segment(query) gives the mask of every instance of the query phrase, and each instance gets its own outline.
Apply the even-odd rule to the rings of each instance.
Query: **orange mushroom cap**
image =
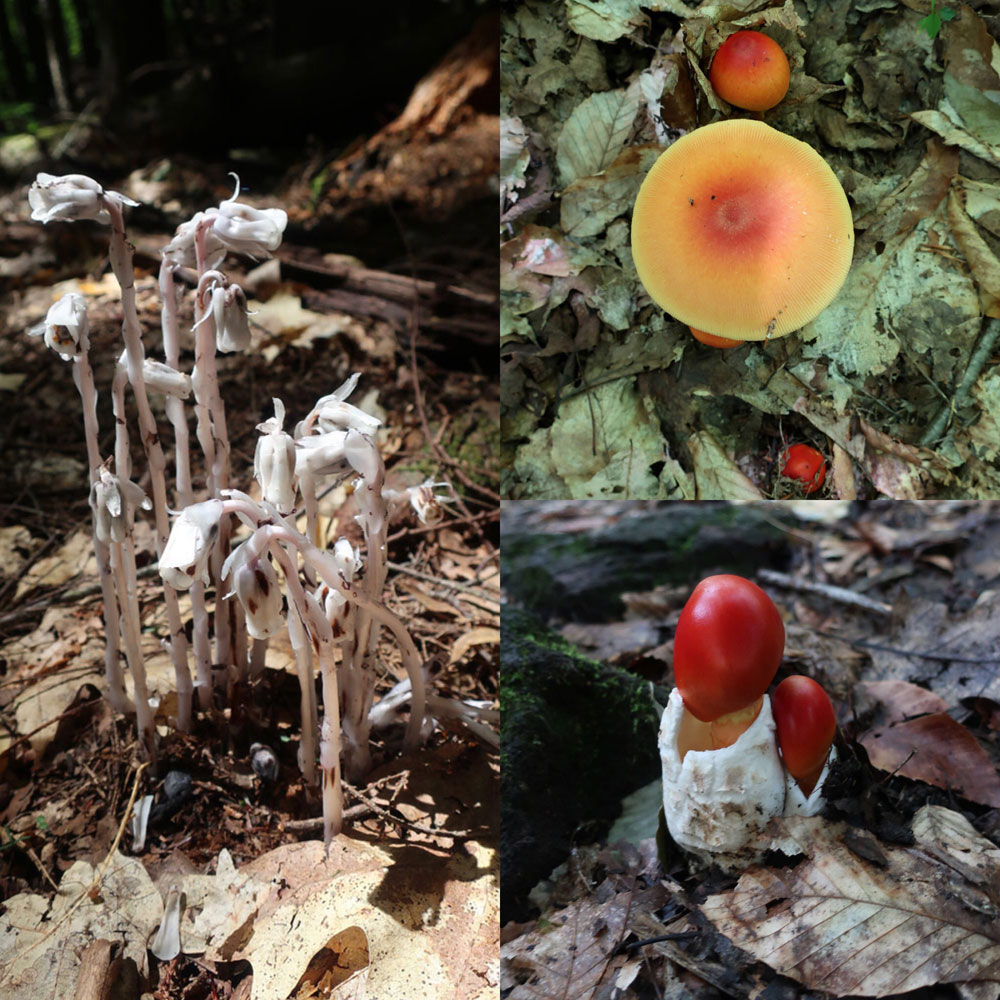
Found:
[[[639,278],[652,299],[679,322],[730,340],[759,340],[783,336],[811,321],[834,300],[850,269],[854,242],[853,219],[845,193],[830,167],[813,148],[756,120],[730,120],[707,125],[680,138],[659,157],[642,183],[635,204],[632,227],[632,253]]]

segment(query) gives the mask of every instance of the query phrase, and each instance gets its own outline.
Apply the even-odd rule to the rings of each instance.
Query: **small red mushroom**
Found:
[[[709,79],[717,95],[729,103],[744,109],[761,112],[772,108],[782,100],[787,92],[790,79],[789,63],[781,47],[771,38],[757,31],[741,30],[729,36],[716,52],[710,70]]]
[[[822,454],[810,446],[802,444],[793,444],[787,450],[781,475],[799,481],[802,485],[803,492],[807,495],[817,492],[824,484],[826,472],[826,463]]]
[[[771,696],[771,705],[777,731],[778,744],[786,770],[792,775],[805,795],[811,794],[825,766],[836,729],[836,722],[831,701],[821,686],[810,678],[800,675],[793,675],[782,681]]]
[[[746,342],[741,340],[734,340],[722,337],[696,329],[693,327],[689,327],[690,331],[696,340],[708,346],[723,349],[741,346]]]
[[[786,632],[779,612],[767,594],[751,581],[735,575],[718,575],[705,578],[697,585],[681,613],[674,640],[674,677],[689,716],[682,724],[680,752],[682,756],[687,750],[716,749],[732,745],[758,716],[764,694],[780,665]]]

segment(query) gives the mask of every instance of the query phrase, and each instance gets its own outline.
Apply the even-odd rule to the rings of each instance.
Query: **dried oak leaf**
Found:
[[[877,866],[852,853],[842,841],[847,828],[820,818],[792,817],[774,821],[769,827],[786,855],[805,855],[805,860],[787,869],[750,868],[732,891],[708,897],[700,911],[732,942],[779,973],[832,995],[886,996],[940,983],[1000,982],[1000,888],[993,879],[980,886],[963,879],[954,866],[932,858],[926,849],[883,846],[886,864]],[[994,846],[979,836],[980,850]]]

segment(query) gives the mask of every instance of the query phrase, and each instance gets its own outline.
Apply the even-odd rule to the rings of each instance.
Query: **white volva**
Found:
[[[681,762],[677,744],[684,705],[679,692],[674,688],[662,717],[658,742],[662,765],[663,799],[666,822],[673,840],[682,848],[724,864],[726,855],[738,855],[760,832],[771,818],[782,814],[786,794],[785,773],[777,749],[774,724],[769,698],[766,694],[758,717],[732,746],[717,750],[689,751]]]
[[[818,814],[825,803],[822,790],[831,766],[837,757],[836,748],[831,747],[823,770],[810,796],[805,795],[792,775],[786,772],[786,795],[784,811],[783,815],[813,816]]]

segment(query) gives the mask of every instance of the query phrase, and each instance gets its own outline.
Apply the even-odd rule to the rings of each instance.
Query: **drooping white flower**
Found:
[[[89,502],[95,514],[95,525],[97,537],[102,542],[122,542],[131,530],[135,508],[150,509],[152,504],[138,484],[127,480],[123,482],[105,467],[100,468],[99,477],[92,484]]]
[[[306,419],[296,430],[296,435],[302,438],[306,429],[318,425],[322,432],[354,429],[373,435],[382,422],[380,419],[345,401],[356,387],[361,373],[353,373],[344,383],[331,393],[319,399]]]
[[[203,212],[198,212],[191,219],[177,226],[173,239],[160,251],[163,255],[181,266],[194,267],[196,263],[195,238],[199,227],[204,221],[206,230],[203,237],[205,243],[206,263],[209,268],[215,268],[225,256],[226,248],[212,230],[209,220],[213,220],[219,213],[218,208],[211,208]]]
[[[216,345],[219,352],[228,353],[246,350],[250,346],[251,340],[246,296],[240,285],[232,284],[224,289],[214,288],[212,294],[212,309],[216,331]]]
[[[231,591],[239,600],[245,611],[248,631],[253,638],[266,639],[280,631],[284,623],[282,594],[276,572],[266,552],[261,550],[260,536],[256,534],[231,552],[222,568],[222,578],[227,579],[231,571]]]
[[[285,415],[285,410],[281,399],[273,398],[275,416],[256,426],[261,435],[257,442],[254,461],[254,475],[261,487],[264,499],[273,504],[282,513],[289,513],[295,505],[296,491],[295,481],[296,465],[296,452],[294,439],[282,429]]]
[[[345,453],[346,431],[332,431],[324,434],[306,435],[295,440],[296,451],[295,456],[296,473],[300,476],[306,471],[316,476],[335,475],[346,473],[349,469]]]
[[[51,349],[55,351],[65,360],[70,360],[89,351],[89,327],[85,297],[78,293],[68,293],[60,298],[48,311],[44,323],[29,330],[30,336],[44,335],[44,342]]]
[[[346,435],[345,442],[345,455],[352,468],[367,482],[374,482],[381,474],[381,463],[379,451],[371,437],[357,430],[349,430]]]
[[[216,499],[211,499],[185,508],[174,522],[166,545],[159,561],[159,573],[166,583],[178,590],[189,588],[198,578],[207,581],[207,567],[212,548],[218,533],[220,519],[223,513],[223,501]]]
[[[439,496],[434,491],[439,488],[450,488],[450,484],[445,482],[435,482],[428,480],[417,486],[407,488],[406,492],[409,502],[422,524],[434,525],[440,522],[444,516],[444,509],[441,504],[449,502],[454,498],[448,496]]]
[[[219,264],[227,251],[258,259],[267,259],[280,244],[287,221],[287,214],[281,209],[256,209],[236,201],[239,191],[239,180],[237,176],[234,196],[220,203],[219,207],[200,212],[192,219],[178,227],[173,239],[163,250],[164,255],[187,266],[193,266],[196,260],[195,237],[199,224],[212,222],[204,235],[207,266],[214,267]]]
[[[161,362],[148,358],[143,358],[143,379],[147,388],[153,391],[173,396],[179,399],[188,399],[192,390],[192,381],[190,376],[174,369],[170,366]]]
[[[239,180],[237,176],[234,196],[220,203],[219,212],[213,224],[213,234],[232,252],[256,259],[270,257],[272,252],[280,246],[287,223],[287,215],[282,209],[258,209],[236,202],[239,192]]]
[[[42,172],[38,174],[29,191],[28,198],[32,210],[31,219],[45,223],[56,220],[69,221],[91,219],[107,224],[111,220],[105,204],[108,200],[120,205],[137,206],[138,202],[116,192],[106,190],[94,180],[84,175],[76,174],[57,176]]]
[[[348,600],[342,591],[321,582],[314,592],[315,599],[323,608],[327,618],[333,628],[334,637],[338,638],[345,633],[344,622]],[[347,584],[352,583],[355,575],[362,567],[362,563],[359,550],[345,538],[340,538],[335,544],[332,555],[340,575]]]
[[[352,545],[348,539],[341,537],[335,544],[333,551],[333,558],[339,572],[346,582],[351,583],[355,575],[362,567],[362,562],[359,548]]]
[[[352,429],[373,435],[382,424],[380,419],[351,404],[347,403],[346,399],[356,386],[360,373],[355,373],[334,392],[320,399],[314,408],[319,426],[323,431]]]

